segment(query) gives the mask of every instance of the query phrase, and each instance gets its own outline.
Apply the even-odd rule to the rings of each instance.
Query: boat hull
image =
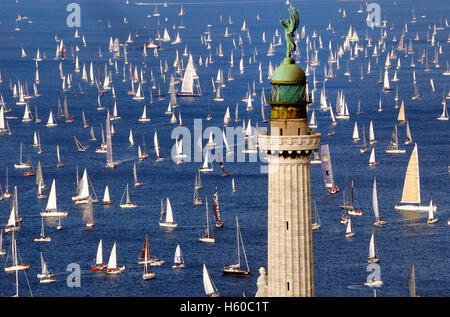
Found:
[[[428,212],[430,208],[429,206],[416,205],[408,204],[396,204],[394,208],[395,210],[404,211],[411,211]],[[433,206],[433,211],[436,211],[436,205]]]
[[[223,267],[222,269],[222,273],[225,275],[231,276],[242,277],[250,277],[250,272],[248,269],[247,271],[236,269],[231,268],[227,267]]]
[[[9,267],[5,267],[5,272],[9,272],[22,271],[29,270],[30,266],[31,265],[26,264],[22,264],[22,265],[11,266]]]
[[[116,274],[120,274],[121,273],[125,270],[125,266],[121,266],[123,267],[120,267],[112,269],[106,269],[106,274],[112,275]]]
[[[43,211],[40,213],[41,217],[67,217],[68,212],[57,211],[55,212]]]

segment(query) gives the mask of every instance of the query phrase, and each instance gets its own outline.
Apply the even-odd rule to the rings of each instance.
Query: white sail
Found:
[[[173,215],[173,213],[170,201],[168,197],[167,196],[166,203],[166,215],[165,222],[171,223],[174,222]]]
[[[97,250],[96,257],[96,264],[99,265],[103,264],[103,258],[102,243],[102,239],[100,239]]]
[[[51,188],[47,204],[45,210],[51,212],[56,212],[57,210],[57,203],[56,190],[55,179],[53,179]]]
[[[211,296],[218,296],[218,293],[212,281],[205,265],[204,263],[203,265],[203,283],[205,292],[208,297]]]
[[[375,246],[374,233],[372,233],[369,246],[369,259],[375,258],[376,257]]]
[[[108,185],[106,185],[103,197],[103,203],[108,203],[110,202],[110,198],[109,189]]]
[[[376,179],[375,177],[373,185],[372,198],[372,204],[375,217],[377,220],[379,217],[379,212],[378,203],[377,192]]]
[[[111,251],[111,252],[108,263],[107,268],[108,269],[116,269],[117,267],[117,255],[116,242],[115,242]]]

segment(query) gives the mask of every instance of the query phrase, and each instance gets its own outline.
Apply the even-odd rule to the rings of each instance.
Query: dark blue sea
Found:
[[[186,162],[179,166],[170,158],[175,139],[167,114],[169,80],[177,50],[185,66],[188,58],[182,55],[185,47],[193,56],[203,97],[177,99],[185,128],[194,132],[194,119],[202,119],[202,128],[222,127],[226,107],[230,106],[232,127],[243,125],[234,123],[234,110],[237,102],[241,119],[263,128],[259,99],[262,88],[269,93],[268,66],[280,64],[285,55],[284,31],[279,20],[288,18],[288,7],[284,1],[167,1],[167,7],[158,2],[159,17],[151,16],[155,11],[155,5],[125,4],[125,0],[78,0],[81,10],[80,35],[85,35],[87,47],[74,37],[75,29],[67,26],[67,5],[72,1],[28,0],[5,0],[0,2],[0,69],[3,81],[0,86],[7,108],[12,135],[0,135],[0,184],[5,188],[6,167],[9,171],[9,189],[18,188],[19,215],[24,219],[16,236],[20,259],[32,267],[26,274],[19,273],[19,296],[58,297],[203,297],[202,266],[204,262],[221,296],[255,296],[259,268],[267,265],[267,175],[260,171],[267,164],[262,160],[240,162],[223,160],[230,177],[223,177],[219,164],[214,162],[214,172],[202,175],[203,188],[199,192],[200,197],[208,199],[210,212],[213,193],[217,186],[224,228],[214,229],[215,245],[206,245],[198,241],[206,227],[205,206],[194,207],[192,203],[195,175],[202,162]],[[332,196],[325,191],[320,165],[311,166],[311,196],[317,205],[323,229],[313,233],[315,295],[319,297],[373,297],[373,289],[364,286],[367,276],[367,259],[370,235],[374,232],[384,286],[375,291],[379,297],[407,297],[410,268],[415,265],[417,294],[424,297],[450,296],[449,247],[449,175],[450,122],[435,120],[442,112],[441,101],[450,89],[448,78],[442,75],[450,55],[448,39],[450,30],[445,24],[450,4],[445,0],[422,1],[411,0],[377,1],[381,8],[381,20],[386,20],[386,48],[377,60],[372,56],[373,46],[351,61],[348,52],[340,59],[340,69],[332,68],[337,77],[326,80],[326,92],[329,102],[335,107],[338,90],[342,90],[349,107],[350,120],[339,120],[334,136],[329,136],[330,113],[319,111],[319,99],[331,41],[334,54],[352,25],[364,48],[366,32],[374,44],[380,39],[380,28],[369,29],[366,24],[365,1],[290,1],[299,11],[300,25],[317,48],[320,65],[316,67],[317,88],[311,110],[315,108],[323,144],[329,144],[335,182],[343,191],[347,179],[354,182],[355,201],[363,213],[363,217],[352,217],[355,237],[346,240],[344,225],[340,224],[342,191]],[[397,117],[394,98],[397,85],[400,103],[403,99],[414,142],[418,144],[422,199],[426,204],[431,197],[437,205],[437,224],[427,225],[427,213],[401,212],[394,210],[395,203],[400,200],[406,169],[413,145],[405,145],[406,153],[398,155],[385,154]],[[71,50],[77,43],[80,64],[93,62],[95,77],[98,68],[103,79],[105,63],[111,73],[121,120],[112,122],[117,133],[112,138],[114,158],[120,164],[113,170],[105,168],[105,155],[94,153],[101,141],[100,125],[105,125],[106,111],[97,111],[97,88],[81,80],[81,73],[75,73]],[[32,241],[41,231],[41,212],[48,200],[37,200],[35,177],[25,178],[22,170],[13,169],[19,158],[19,143],[23,142],[23,161],[29,156],[34,167],[41,162],[47,195],[55,178],[59,208],[68,211],[68,217],[62,219],[62,231],[56,230],[56,221],[45,220],[45,231],[53,240],[47,244]],[[123,45],[131,31],[134,40],[127,48],[129,63],[144,71],[144,101],[134,101],[126,92],[131,89],[130,79],[122,83],[123,57],[118,60],[118,73],[107,63],[111,55],[108,49],[110,37],[117,38]],[[87,229],[82,219],[83,210],[70,199],[75,195],[77,166],[80,176],[85,168],[100,200],[107,184],[114,204],[108,207],[94,203],[95,228]],[[396,46],[406,23],[405,45],[418,34],[420,40],[413,42],[415,67],[411,67],[411,55],[396,51],[401,60],[398,83],[391,82],[394,91],[384,92],[378,80],[387,55]],[[8,83],[26,83],[31,94],[36,68],[34,59],[38,47],[47,58],[39,63],[39,97],[29,100],[32,114],[37,106],[41,123],[21,123],[24,107],[16,105]],[[238,216],[251,274],[250,278],[223,277],[221,268],[236,261],[236,216]],[[366,126],[366,137],[371,119],[375,127],[377,168],[368,167],[369,153],[361,154],[352,140],[354,122]],[[106,263],[113,244],[117,242],[118,264],[127,266],[125,272],[117,276],[90,272],[100,238],[103,242],[103,256]],[[137,263],[147,233],[153,253],[167,262],[162,267],[152,267],[157,278],[147,281],[142,280],[143,267]],[[180,32],[182,44],[163,43],[157,58],[150,49],[144,61],[141,46],[168,28],[172,40]],[[233,81],[226,81],[222,91],[225,102],[215,102],[211,80],[221,68],[227,76],[231,50],[234,54]],[[55,35],[65,43],[66,57],[62,64],[64,74],[73,73],[72,89],[63,93],[58,67],[61,60],[55,60]],[[66,96],[73,121],[70,125],[59,119],[57,128],[44,127],[51,108],[56,115],[58,101]],[[159,227],[160,200],[170,197],[177,228],[169,233]],[[380,213],[388,222],[386,227],[375,229],[372,207],[372,183],[376,176]],[[133,188],[132,166],[137,159],[137,146],[144,139],[150,159],[137,164],[138,177],[145,185]],[[15,295],[15,274],[8,273],[0,271],[0,297]],[[58,281],[48,285],[40,284],[35,274],[41,273],[40,252]],[[73,262],[81,268],[80,287],[69,287],[66,281],[72,272],[66,269]],[[130,197],[139,207],[128,211],[118,207],[127,182],[130,186]],[[186,265],[184,269],[175,271],[171,268],[177,243],[181,246]],[[5,228],[10,212],[10,200],[0,201],[0,227]],[[247,112],[242,98],[255,83],[254,110]],[[267,49],[277,29],[284,45],[275,47],[275,56],[267,57]],[[164,161],[156,164],[152,140],[156,128]],[[306,69],[306,37],[299,40],[299,65]],[[165,99],[159,101],[149,79],[152,70]],[[33,147],[33,133],[39,131],[43,153],[39,155]],[[114,101],[111,93],[105,93],[100,100],[112,113]],[[90,142],[89,129],[82,128],[82,110],[98,141]],[[151,121],[145,124],[137,121],[145,104]],[[211,50],[201,43],[201,37],[209,29],[211,33]],[[413,69],[422,100],[414,101]],[[57,169],[56,147],[58,143],[65,166]],[[3,233],[3,249],[10,252],[10,234]],[[86,152],[77,152],[73,136],[88,148]],[[428,56],[429,73],[419,59],[425,50]],[[132,148],[127,140],[131,128],[137,145]],[[239,73],[239,58],[244,53],[245,72]],[[160,72],[160,62],[169,66],[164,79]],[[406,130],[403,125],[398,131],[402,146]],[[262,65],[263,83],[258,82],[258,64]],[[240,28],[245,19],[251,40]],[[428,41],[436,26],[435,47]],[[314,31],[321,37],[323,48],[319,50],[319,38],[312,38]],[[192,136],[190,143],[185,139],[185,149],[198,141]],[[432,62],[438,49],[439,68]],[[348,63],[352,81],[344,76]],[[220,42],[224,57],[215,54]],[[211,52],[214,64],[204,65]],[[358,99],[364,113],[357,116]],[[365,74],[370,59],[372,74]],[[225,26],[233,36],[225,39]],[[380,97],[384,111],[377,112]],[[232,177],[238,190],[232,194]],[[431,90],[430,79],[434,79],[435,93]],[[182,5],[186,15],[177,16]],[[334,33],[326,29],[329,23],[334,27]],[[20,58],[22,46],[28,55]],[[418,23],[410,23],[414,12]],[[361,64],[364,70],[364,79],[360,79]],[[308,79],[312,91],[312,72]],[[361,4],[364,13],[356,13]],[[205,120],[210,111],[213,120]],[[16,23],[18,12],[23,19]],[[265,31],[267,43],[261,40]],[[204,134],[203,146],[209,137]],[[6,255],[0,260],[6,265]],[[244,45],[239,46],[239,35]]]

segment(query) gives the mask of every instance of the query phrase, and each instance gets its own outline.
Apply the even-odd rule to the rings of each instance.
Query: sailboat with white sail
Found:
[[[205,265],[204,263],[203,265],[203,283],[205,292],[207,297],[218,297],[220,296],[219,292],[213,282]]]
[[[377,141],[375,137],[373,122],[371,119],[369,127],[369,144],[373,146],[374,145],[378,142]]]
[[[430,202],[428,214],[428,218],[427,223],[429,224],[436,223],[438,220],[439,219],[435,217],[434,214],[432,199],[430,199]]]
[[[130,199],[128,185],[128,183],[127,183],[123,194],[122,197],[120,204],[119,203],[120,208],[127,209],[137,208],[139,206],[135,203],[132,203]],[[124,200],[125,197],[125,202]]]
[[[102,198],[103,205],[109,205],[113,204],[113,203],[110,198],[109,188],[107,184],[104,191],[103,200]]]
[[[55,179],[53,179],[53,180],[48,200],[46,207],[43,211],[40,212],[41,217],[66,217],[68,213],[69,212],[58,210],[57,203],[57,201]]]
[[[18,164],[14,164],[14,167],[17,169],[30,169],[32,165],[27,162],[28,163],[24,163],[22,159],[23,153],[22,155],[23,149],[23,144],[21,141],[20,146],[19,162]]]
[[[373,188],[372,193],[372,205],[374,213],[375,219],[374,225],[380,227],[386,225],[386,220],[379,215],[378,196],[377,191],[376,178],[374,178]]]
[[[158,138],[156,129],[155,128],[154,141],[154,148],[156,155],[156,162],[160,162],[164,160],[164,159],[160,154],[160,150]]]
[[[39,236],[34,239],[34,242],[50,242],[51,240],[51,238],[50,237],[45,235],[44,222],[43,217],[41,217],[41,231]]]
[[[317,208],[315,200],[314,203],[314,213],[315,221],[316,222],[312,223],[312,229],[313,231],[318,230],[321,228],[321,224],[319,214]]]
[[[237,263],[222,267],[222,273],[225,275],[237,276],[242,277],[249,277],[250,275],[250,270],[248,264],[247,258],[244,245],[240,228],[238,220],[238,218],[236,215],[236,232],[237,254]],[[242,246],[242,253],[244,257],[246,268],[247,269],[242,269],[241,266],[241,254],[240,250]]]
[[[6,266],[6,264],[5,265],[4,271],[7,273],[12,272],[25,271],[30,269],[30,265],[29,264],[19,263],[19,257],[17,245],[15,237],[13,232],[11,239],[11,253],[12,262],[11,266]],[[5,263],[7,263],[9,255],[8,253],[8,256],[5,262]]]
[[[398,130],[397,125],[394,125],[394,129],[392,134],[389,146],[385,150],[386,153],[393,154],[402,154],[406,152],[406,150],[405,149],[401,149],[399,148],[398,135]]]
[[[108,264],[105,271],[107,275],[108,274],[118,274],[122,273],[125,269],[125,265],[119,266],[117,264],[117,249],[116,242],[114,242],[113,248],[112,248],[109,259]]]
[[[91,199],[91,201],[95,203],[99,201],[98,200],[96,193],[92,184],[89,177],[86,169],[84,169],[83,175],[78,185],[77,190],[77,195],[72,197],[72,201],[74,201],[76,205],[80,204],[84,204],[88,203],[88,200]],[[91,188],[92,190],[92,195],[91,192]]]
[[[94,226],[95,225],[94,212],[93,208],[92,199],[90,195],[87,202],[87,203],[84,209],[83,216],[83,221],[87,222],[86,223],[86,227],[88,227],[89,228]]]
[[[206,243],[211,244],[215,243],[215,239],[212,234],[212,228],[210,228],[209,217],[208,206],[208,202],[206,197],[206,204],[205,202],[206,208],[206,227],[205,232],[199,239],[199,241]]]
[[[182,81],[182,85],[181,90],[177,92],[176,96],[191,97],[199,97],[203,95],[201,91],[197,73],[196,72],[194,64],[192,55],[190,54],[188,59],[188,63],[185,69],[185,72]],[[194,87],[196,91],[194,93]]]
[[[64,164],[61,160],[60,153],[60,149],[58,143],[57,146],[57,158],[58,162],[57,167],[59,168],[64,166]]]
[[[174,263],[172,266],[173,269],[184,268],[185,266],[184,257],[183,257],[180,245],[178,244],[175,251],[174,258]]]
[[[442,102],[443,107],[441,115],[438,118],[437,116],[437,120],[443,121],[447,121],[449,120],[449,116],[446,104],[446,102],[445,97]]]
[[[115,168],[117,165],[117,163],[113,161],[112,143],[111,134],[111,128],[110,115],[108,111],[106,121],[106,167],[109,168]]]
[[[107,266],[103,261],[103,256],[102,239],[100,239],[99,242],[97,249],[96,256],[95,264],[93,265],[91,265],[91,271],[101,271],[106,270]]]
[[[199,171],[203,173],[208,173],[213,171],[214,169],[212,165],[213,164],[209,162],[209,152],[207,149],[204,160],[202,167],[199,168]]]
[[[325,186],[329,193],[332,194],[336,193],[339,191],[339,187],[335,185],[334,180],[331,161],[330,153],[328,144],[326,144],[321,146],[321,148],[320,153],[321,151],[322,172],[324,180]]]
[[[425,206],[421,204],[420,174],[419,169],[418,150],[417,143],[415,146],[411,154],[407,168],[404,183],[401,201],[396,203],[394,209],[402,211],[420,211],[427,212],[430,210],[430,206]],[[436,211],[436,205],[432,205],[431,207],[433,211]]]
[[[196,206],[202,205],[203,201],[202,198],[199,197],[198,192],[199,188],[198,187],[198,177],[197,173],[195,177],[194,194],[193,201],[193,205]]]
[[[368,261],[369,265],[371,263],[378,263],[379,261],[379,260],[376,254],[375,244],[375,240],[374,233],[372,233],[369,245],[369,250]]]
[[[373,167],[374,166],[378,166],[378,162],[376,161],[375,154],[375,148],[373,147],[371,151],[371,153],[369,159],[369,166]]]
[[[42,252],[40,253],[41,259],[41,273],[39,274],[37,274],[37,278],[39,279],[41,284],[47,284],[51,283],[56,282],[56,279],[54,278],[54,274],[48,269],[47,262],[45,262],[43,257]]]
[[[352,217],[348,217],[345,236],[347,238],[353,237],[355,234],[353,230],[351,218]]]
[[[166,207],[164,211],[162,203],[161,201],[161,213],[159,222],[159,226],[163,228],[173,228],[177,227],[177,223],[174,220],[172,207],[170,202],[169,197],[167,197],[166,202]],[[165,219],[163,222],[162,220],[164,213],[165,215]]]

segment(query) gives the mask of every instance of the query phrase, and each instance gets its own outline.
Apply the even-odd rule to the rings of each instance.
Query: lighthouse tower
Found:
[[[260,135],[258,140],[260,149],[266,151],[268,158],[268,249],[266,287],[264,291],[258,289],[256,296],[283,297],[303,297],[314,296],[314,277],[310,179],[310,157],[313,152],[318,151],[320,144],[321,136],[308,128],[307,106],[310,99],[307,86],[306,76],[302,68],[296,64],[290,53],[295,50],[295,44],[292,40],[293,33],[298,26],[298,12],[293,8],[289,8],[290,19],[281,22],[285,29],[287,52],[282,64],[273,72],[271,86],[271,93],[266,99],[271,107],[270,126],[270,133],[266,135]]]

